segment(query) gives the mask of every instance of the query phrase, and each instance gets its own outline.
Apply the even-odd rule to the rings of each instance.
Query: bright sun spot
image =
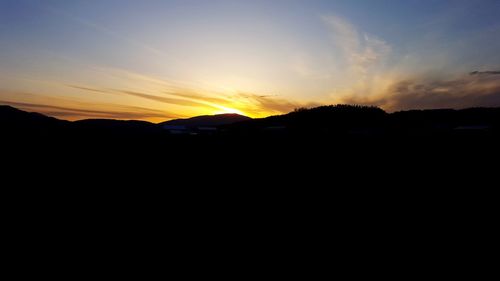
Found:
[[[222,106],[217,106],[220,110],[215,111],[214,114],[237,114],[244,115],[242,111],[232,108],[230,108]]]

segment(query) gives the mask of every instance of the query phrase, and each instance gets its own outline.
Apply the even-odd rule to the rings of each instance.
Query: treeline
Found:
[[[398,135],[402,136],[429,135],[447,135],[466,134],[473,135],[482,134],[499,135],[500,129],[500,108],[474,108],[458,110],[448,109],[403,111],[392,113],[388,113],[378,107],[353,105],[329,105],[312,108],[299,108],[287,114],[279,115],[258,119],[252,119],[242,116],[226,116],[235,119],[234,123],[226,125],[217,126],[217,130],[210,130],[208,137],[241,136],[264,136],[268,135],[285,136],[314,136],[331,135],[338,136],[342,135],[351,136],[387,136]],[[71,136],[75,138],[92,138],[97,139],[109,137],[116,137],[124,140],[134,137],[155,139],[176,138],[165,129],[164,123],[156,124],[140,121],[100,120],[99,119],[71,122],[60,120],[35,113],[29,113],[6,106],[0,106],[0,129],[5,137],[27,136],[60,137]],[[187,134],[182,138],[196,138],[201,136],[194,134]],[[197,119],[193,118],[187,121],[196,123]],[[203,117],[204,123],[211,116]]]
[[[500,108],[474,108],[459,110],[447,109],[402,111],[393,113],[388,113],[381,109],[373,106],[345,105],[336,105],[322,106],[314,108],[299,108],[287,114],[252,120],[222,127],[227,134],[264,134],[268,133],[279,134],[334,134],[365,135],[422,134],[485,133],[498,133],[500,126]]]

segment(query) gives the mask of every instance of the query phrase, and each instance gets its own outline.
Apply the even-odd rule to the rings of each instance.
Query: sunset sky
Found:
[[[500,106],[500,0],[213,0],[0,0],[0,103],[69,120],[92,118],[138,119],[158,122],[174,118],[233,112],[255,117],[286,113],[296,108],[326,104],[351,103],[376,105],[390,111],[418,108],[459,108],[477,106]]]

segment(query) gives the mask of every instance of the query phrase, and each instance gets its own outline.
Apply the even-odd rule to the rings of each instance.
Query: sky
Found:
[[[341,103],[373,105],[388,111],[431,108],[457,108],[500,105],[500,0],[198,0],[0,0],[0,103],[69,120],[92,118],[136,119],[156,122],[205,114],[238,113],[253,117],[262,117],[289,112],[296,108]]]

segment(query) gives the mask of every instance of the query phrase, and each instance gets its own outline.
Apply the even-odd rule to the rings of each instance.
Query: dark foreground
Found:
[[[254,190],[266,186],[290,188],[292,183],[313,188],[318,187],[329,189],[343,182],[373,188],[415,185],[421,190],[435,185],[457,188],[454,183],[468,180],[475,186],[493,186],[486,180],[495,178],[498,169],[500,130],[500,109],[479,108],[458,111],[452,110],[413,111],[388,114],[378,108],[351,106],[330,106],[306,110],[300,110],[284,115],[220,125],[216,131],[197,131],[193,126],[187,134],[175,134],[156,124],[137,121],[91,120],[68,122],[3,106],[0,115],[0,124],[4,171],[26,173],[19,180],[37,178],[41,180],[50,178],[54,183],[71,178],[68,184],[89,181],[92,186],[99,182],[132,183],[143,186],[180,186],[185,185],[238,187],[249,184]]]
[[[2,122],[1,167],[4,220],[8,241],[16,247],[15,253],[23,255],[23,248],[40,255],[30,255],[38,261],[46,259],[45,253],[60,253],[61,257],[86,255],[108,267],[110,256],[117,263],[138,262],[137,257],[149,265],[158,263],[158,251],[174,257],[174,265],[190,273],[193,267],[182,262],[195,256],[205,261],[214,261],[213,253],[229,256],[230,267],[237,271],[246,271],[232,256],[258,256],[260,261],[275,264],[275,255],[285,262],[300,256],[316,266],[327,261],[323,256],[331,254],[344,262],[352,274],[369,271],[371,276],[382,269],[375,264],[385,262],[384,256],[390,256],[390,272],[401,271],[406,275],[430,276],[422,267],[446,271],[477,278],[484,271],[464,270],[456,266],[466,261],[466,269],[476,262],[484,266],[493,263],[477,249],[490,249],[497,236],[499,149],[498,109],[471,117],[423,116],[422,112],[392,120],[383,112],[349,119],[344,113],[342,119],[311,116],[283,120],[279,117],[227,125],[216,133],[192,135],[171,135],[151,124],[108,121],[92,121],[78,124],[24,115]],[[370,260],[371,267],[357,265],[360,258]],[[71,270],[73,259],[57,264]]]

